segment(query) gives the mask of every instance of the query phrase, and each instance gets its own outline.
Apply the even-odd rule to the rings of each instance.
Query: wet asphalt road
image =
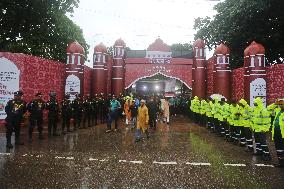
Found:
[[[107,188],[233,188],[284,188],[284,170],[270,166],[278,161],[274,155],[272,162],[264,162],[258,157],[253,156],[244,151],[244,148],[224,141],[223,137],[218,137],[205,128],[194,124],[187,118],[179,117],[173,119],[170,126],[159,122],[157,131],[151,131],[149,140],[145,139],[138,143],[134,143],[134,132],[122,126],[118,132],[105,133],[105,124],[81,130],[62,136],[50,138],[40,141],[35,136],[33,143],[14,148],[10,151],[6,150],[5,133],[0,134],[0,188]],[[21,138],[26,141],[27,137],[25,129]]]

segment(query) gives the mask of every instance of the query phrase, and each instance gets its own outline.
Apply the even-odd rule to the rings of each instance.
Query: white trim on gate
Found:
[[[154,74],[147,76],[143,76],[138,78],[131,83],[126,87],[124,88],[127,89],[139,80],[142,79],[152,77],[156,75],[160,74],[166,77],[179,80],[180,81],[184,84],[187,85],[185,86],[192,90],[192,87],[191,87],[184,82],[184,81],[177,77],[171,76],[169,76],[159,71],[159,72],[154,73]]]

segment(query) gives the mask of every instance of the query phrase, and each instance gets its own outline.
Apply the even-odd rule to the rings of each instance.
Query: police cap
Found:
[[[18,96],[22,96],[24,93],[20,90],[13,93],[15,94],[13,95]]]

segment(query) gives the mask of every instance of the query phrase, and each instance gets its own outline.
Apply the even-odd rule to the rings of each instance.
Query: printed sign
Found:
[[[11,61],[5,58],[6,57],[1,57],[3,58],[0,58],[0,68],[1,66],[0,75],[0,120],[6,118],[5,107],[8,101],[14,98],[14,92],[18,91],[19,89],[19,80],[20,72],[16,65]]]
[[[80,94],[80,80],[77,76],[73,75],[69,75],[66,80],[65,90],[65,94],[70,94],[70,100],[74,100],[76,94]]]
[[[262,100],[265,107],[266,107],[266,81],[262,78],[258,78],[256,79],[250,83],[250,106],[254,107],[254,103],[253,102],[255,98],[260,97]]]

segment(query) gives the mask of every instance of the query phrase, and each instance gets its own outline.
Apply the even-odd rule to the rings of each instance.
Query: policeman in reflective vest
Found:
[[[55,92],[51,92],[49,93],[50,99],[46,104],[46,108],[48,111],[48,136],[51,137],[52,135],[55,136],[59,136],[59,134],[57,134],[57,127],[59,112],[60,111],[59,104],[56,99],[56,94]]]
[[[235,101],[231,104],[230,109],[230,116],[230,141],[235,142],[233,143],[238,144],[240,139],[240,132],[239,128],[240,124],[240,113],[239,106]]]
[[[198,118],[200,117],[199,113],[200,115],[200,102],[197,96],[195,96],[193,100],[191,102],[191,108],[190,108],[193,113],[193,117],[196,124],[197,122],[198,124],[199,120]]]
[[[207,104],[206,100],[202,99],[204,100],[201,100],[200,109],[201,123],[203,125],[205,125],[206,121],[206,112],[208,104]]]
[[[29,121],[30,121],[29,130],[29,142],[32,142],[32,136],[34,127],[36,127],[37,126],[39,134],[39,139],[42,140],[43,138],[43,133],[42,135],[43,127],[43,112],[45,108],[45,103],[42,98],[43,96],[43,94],[39,92],[35,95],[36,97],[36,98],[28,104],[27,108],[30,114]]]
[[[242,144],[246,144],[247,149],[245,150],[248,152],[253,152],[253,143],[252,134],[251,125],[252,109],[244,99],[241,99],[239,102],[240,108],[241,106],[241,112],[240,110],[241,116],[241,127],[242,125],[241,132],[243,133],[243,137],[245,137],[241,139]]]
[[[26,110],[26,102],[22,100],[23,93],[22,91],[18,91],[14,93],[14,99],[9,101],[5,107],[5,111],[7,115],[6,119],[6,136],[7,142],[6,147],[9,148],[13,148],[13,146],[11,143],[11,139],[12,133],[14,130],[15,134],[15,145],[23,145],[24,143],[20,141],[20,125],[23,119],[23,115],[25,114]]]
[[[207,99],[206,113],[207,121],[207,128],[210,129],[211,129],[212,123],[213,114],[212,113],[212,108],[213,104],[211,100]]]
[[[274,141],[277,154],[279,163],[274,166],[284,168],[284,99],[280,99],[275,103],[280,107],[276,109],[276,111],[275,118],[273,122],[272,133],[272,137]]]
[[[254,106],[253,111],[253,116],[252,121],[255,139],[256,147],[256,153],[253,154],[256,155],[262,155],[263,160],[267,161],[271,160],[271,156],[269,152],[269,150],[267,144],[265,132],[269,131],[270,126],[271,124],[270,115],[266,108],[264,106],[261,98],[257,97],[254,101],[255,108]]]
[[[224,134],[227,141],[229,140],[230,132],[229,133],[230,129],[229,127],[230,111],[230,106],[226,101],[223,106],[223,114],[222,112],[223,119],[223,123],[222,123],[224,130]]]

